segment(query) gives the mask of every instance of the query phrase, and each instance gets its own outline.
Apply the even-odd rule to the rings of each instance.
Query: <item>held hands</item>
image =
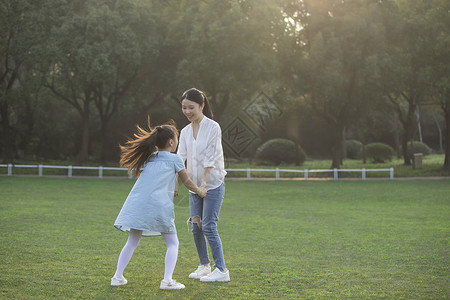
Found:
[[[202,181],[200,186],[199,189],[199,193],[196,193],[202,198],[204,198],[206,195],[207,191],[206,189],[207,185],[205,181]]]
[[[202,184],[201,187],[197,187],[195,185],[196,184],[192,183],[191,190],[196,191],[197,195],[203,198],[206,196],[207,192],[206,188],[206,184]],[[175,186],[174,192],[174,196],[177,197],[179,196],[179,191],[177,183]],[[193,187],[196,187],[196,188],[197,189],[193,189]]]
[[[206,187],[202,185],[198,190],[198,191],[197,195],[201,197],[202,198],[204,198],[206,196],[207,192]]]
[[[199,187],[201,188],[197,188],[197,195],[201,197],[202,198],[206,197],[207,191],[205,187]],[[175,197],[179,196],[178,188],[175,188],[174,195]]]
[[[183,183],[188,189],[197,193],[201,198],[205,197],[207,192],[206,189],[206,182],[202,181],[202,183],[200,187],[197,186],[189,177],[186,170],[184,169],[177,173],[181,179]],[[179,195],[178,191],[178,187],[176,184],[174,192],[175,197]]]

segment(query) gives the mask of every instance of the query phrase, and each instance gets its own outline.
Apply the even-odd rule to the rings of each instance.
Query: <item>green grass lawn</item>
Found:
[[[176,200],[176,221],[180,243],[179,257],[174,278],[187,286],[183,291],[159,291],[159,282],[163,278],[165,246],[162,238],[143,238],[124,274],[129,283],[122,287],[110,287],[110,279],[114,273],[118,256],[127,238],[127,234],[114,229],[112,225],[134,181],[125,179],[46,178],[29,177],[0,177],[0,219],[2,230],[0,237],[0,299],[268,299],[325,298],[448,299],[450,292],[449,280],[450,202],[450,180],[420,181],[356,181],[322,182],[316,181],[250,182],[228,181],[219,225],[227,266],[230,270],[231,282],[206,284],[186,277],[199,265],[192,237],[185,226],[189,213],[186,189]]]

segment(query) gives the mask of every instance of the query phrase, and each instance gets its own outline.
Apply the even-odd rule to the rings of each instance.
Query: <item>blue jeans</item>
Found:
[[[194,240],[201,265],[206,265],[210,263],[205,237],[208,241],[215,264],[215,267],[222,271],[226,270],[221,240],[217,230],[217,223],[225,191],[225,186],[223,182],[219,187],[208,191],[205,198],[201,198],[197,195],[192,193],[189,194],[190,218]]]

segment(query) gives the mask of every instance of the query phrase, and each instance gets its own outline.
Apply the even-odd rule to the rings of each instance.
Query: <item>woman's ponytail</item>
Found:
[[[205,106],[204,106],[203,110],[203,114],[207,117],[211,119],[213,119],[213,114],[211,106],[209,101],[205,94],[202,91],[201,93],[203,97]]]

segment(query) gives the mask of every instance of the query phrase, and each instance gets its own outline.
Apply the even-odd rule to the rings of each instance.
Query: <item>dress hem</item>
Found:
[[[114,227],[120,231],[125,232],[130,232],[130,229],[141,230],[142,232],[142,237],[153,237],[162,236],[162,234],[175,234],[177,233],[176,230],[173,232],[164,232],[149,230],[150,229],[134,228],[132,227],[119,225],[115,224]]]

